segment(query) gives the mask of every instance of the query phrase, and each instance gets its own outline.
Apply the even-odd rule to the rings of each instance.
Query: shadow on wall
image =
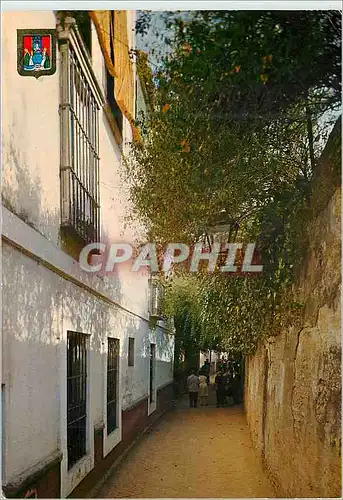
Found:
[[[170,340],[170,334],[165,330],[157,326],[155,330],[151,330],[151,338],[145,337],[143,342],[142,355],[150,357],[150,345],[151,343],[156,345],[156,361],[165,361],[165,359],[170,360],[172,359],[174,350],[173,345]],[[169,363],[172,361],[168,361]]]
[[[148,395],[149,389],[150,344],[155,344],[156,348],[156,380],[157,386],[162,386],[172,381],[173,344],[170,340],[170,335],[159,327],[155,332],[151,331],[148,322],[138,317],[130,316],[126,318],[125,327],[125,336],[122,347],[122,356],[121,360],[122,364],[122,398],[123,408],[131,407],[138,400]],[[134,367],[128,366],[128,338],[132,336],[135,340],[135,362]]]
[[[56,175],[52,174],[51,181],[51,186],[54,186],[54,181],[57,191],[52,199],[58,200],[58,205],[51,208],[44,207],[42,201],[43,186],[40,178],[36,171],[38,164],[32,165],[32,158],[29,163],[27,154],[22,145],[16,131],[20,130],[16,116],[13,114],[12,124],[9,129],[3,136],[3,148],[2,201],[3,205],[29,225],[49,239],[57,245],[58,231],[60,221],[59,206],[59,165],[46,164],[46,169],[56,173]],[[45,141],[41,138],[37,137],[37,155],[39,155],[41,146]]]
[[[5,243],[3,247],[4,280],[3,315],[4,359],[4,408],[5,442],[4,485],[23,472],[60,448],[61,441],[59,415],[60,411],[61,389],[60,382],[61,354],[66,352],[65,338],[67,329],[90,334],[89,349],[92,354],[92,425],[104,422],[104,370],[106,366],[107,336],[121,338],[121,364],[126,367],[128,354],[126,343],[128,337],[143,338],[138,357],[149,359],[150,344],[148,323],[118,308],[105,304],[99,299],[42,266]],[[155,335],[157,370],[162,370],[166,379],[169,372],[162,365],[171,366],[173,351],[169,335],[160,329]],[[140,376],[138,390],[145,395],[148,384],[148,369],[145,376]],[[148,364],[143,362],[147,369]]]
[[[146,322],[116,307],[110,306],[81,288],[67,281],[4,242],[2,255],[3,263],[3,381],[4,404],[3,409],[4,437],[3,490],[14,479],[53,453],[61,447],[61,429],[60,415],[61,395],[65,388],[61,387],[61,354],[66,356],[65,325],[69,323],[72,330],[90,334],[89,349],[92,355],[92,425],[104,421],[104,370],[107,349],[106,340],[107,335],[123,339],[116,328],[118,324],[125,325],[119,329],[126,335],[137,338],[143,329],[146,334],[143,338],[140,357],[149,358],[150,342],[148,336],[149,328]],[[39,164],[26,151],[17,132],[21,126],[14,112],[11,125],[3,141],[2,203],[5,207],[58,247],[60,242],[60,193],[59,164],[47,163],[45,168],[51,171],[50,184],[46,187],[45,178],[39,176]],[[164,359],[172,359],[173,350],[167,334],[159,330],[155,337],[157,363],[170,363]],[[115,300],[121,302],[122,297],[120,280],[116,275],[102,281],[104,288],[115,295]],[[59,496],[58,483],[50,485],[52,499]],[[128,352],[121,346],[121,361],[127,365]],[[37,137],[37,152],[44,147],[44,138]],[[38,498],[48,497],[43,493],[37,488]],[[102,238],[106,241],[107,237],[102,227]],[[32,487],[28,484],[21,497]]]
[[[89,350],[92,354],[92,407],[93,423],[104,420],[104,385],[103,371],[106,353],[102,346],[106,339],[105,332],[111,332],[112,325],[119,321],[120,309],[107,307],[95,297],[63,279],[11,247],[6,242],[3,246],[3,293],[4,407],[3,417],[4,427],[4,488],[20,474],[25,474],[28,468],[37,464],[59,449],[61,444],[60,417],[61,387],[60,383],[61,363],[61,353],[66,353],[66,328],[91,335],[89,339]]]
[[[173,335],[167,331],[157,326],[155,330],[150,330],[150,336],[144,337],[142,350],[145,356],[147,356],[150,360],[150,344],[155,344],[156,368],[157,379],[156,381],[158,386],[163,386],[173,381],[173,376],[174,346]]]
[[[284,497],[328,498],[341,497],[341,324],[340,301],[341,275],[340,269],[341,257],[341,124],[339,118],[332,132],[319,162],[311,184],[312,190],[307,228],[309,243],[304,263],[295,286],[295,292],[304,304],[303,314],[299,325],[286,328],[259,345],[255,354],[247,358],[245,405],[247,419],[254,443],[262,457],[265,465]]]
[[[39,176],[38,163],[31,160],[22,146],[16,132],[20,129],[16,115],[13,112],[12,123],[3,139],[2,204],[10,211],[56,246],[76,260],[78,260],[79,254],[84,245],[79,245],[75,251],[76,246],[71,241],[65,246],[61,232],[60,191],[59,163],[46,165],[46,169],[52,172],[51,176],[43,179]],[[115,269],[109,280],[104,279],[102,285],[117,303],[122,300],[120,280]],[[101,230],[101,237],[103,241],[108,241],[108,235],[102,225]],[[38,153],[40,146],[40,139],[38,136],[36,148]],[[99,280],[98,276],[93,275],[94,281]],[[25,106],[25,100],[22,105]]]
[[[61,444],[60,423],[61,386],[60,376],[62,360],[60,356],[67,352],[65,343],[67,324],[74,331],[90,334],[89,349],[92,354],[92,425],[104,421],[104,371],[107,347],[106,335],[118,338],[136,337],[145,328],[140,357],[149,357],[150,344],[148,323],[114,306],[109,305],[87,291],[61,277],[7,244],[3,242],[3,337],[4,409],[3,413],[4,431],[4,491],[7,483],[60,448]],[[15,132],[20,129],[17,118],[14,114],[12,124],[3,143],[3,174],[2,197],[4,206],[58,247],[60,223],[60,195],[59,164],[45,166],[53,172],[47,195],[58,202],[49,208],[44,205],[45,194],[37,165],[29,163],[28,155]],[[156,335],[156,362],[165,363],[164,359],[172,359],[172,346],[167,335],[162,332]],[[121,280],[115,273],[108,279],[103,280],[103,286],[119,303],[122,299]],[[128,353],[122,346],[121,357],[126,365]],[[44,141],[37,137],[37,150]],[[101,238],[108,239],[103,230]],[[38,491],[38,496],[45,497]]]

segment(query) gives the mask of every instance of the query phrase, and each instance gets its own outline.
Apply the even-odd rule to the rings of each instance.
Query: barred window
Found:
[[[128,366],[134,366],[134,351],[135,339],[131,337],[129,337],[128,352]]]
[[[68,470],[86,454],[86,449],[87,397],[87,335],[80,333],[68,331],[67,338],[67,439],[68,461]]]
[[[117,427],[117,412],[118,390],[118,385],[119,377],[118,379],[119,356],[119,340],[112,338],[108,338],[108,346],[107,369],[107,435],[114,431]]]
[[[76,234],[83,243],[99,241],[100,214],[99,191],[99,105],[95,97],[93,87],[90,83],[90,73],[80,51],[69,41],[61,47],[62,72],[61,77],[61,102],[60,106],[61,122],[61,169],[62,213],[62,228]]]

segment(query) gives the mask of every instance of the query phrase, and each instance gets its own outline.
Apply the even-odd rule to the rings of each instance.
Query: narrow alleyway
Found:
[[[187,396],[180,401],[174,411],[168,413],[159,422],[129,454],[116,471],[107,481],[98,493],[98,498],[152,498],[219,497],[223,498],[238,497],[244,498],[259,497],[276,497],[273,489],[266,477],[252,445],[242,408],[237,406],[222,408],[215,408],[215,392],[212,387],[208,407],[192,409],[188,408]]]

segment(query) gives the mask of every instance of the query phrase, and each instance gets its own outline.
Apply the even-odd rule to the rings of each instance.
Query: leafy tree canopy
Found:
[[[312,176],[328,132],[327,117],[339,107],[341,87],[341,13],[330,11],[199,11],[191,13],[165,13],[167,32],[160,35],[169,48],[154,73],[154,111],[140,122],[143,140],[134,144],[126,166],[133,181],[132,196],[136,214],[147,224],[151,238],[161,243],[175,241],[191,243],[210,233],[213,226],[224,224],[230,226],[226,240],[257,241],[267,272],[260,278],[228,278],[216,274],[182,277],[182,288],[176,278],[167,294],[166,308],[179,318],[182,325],[189,324],[199,345],[204,345],[214,337],[246,352],[251,351],[262,334],[284,325],[298,306],[288,292],[294,277],[295,268],[303,249],[299,243],[303,234]],[[149,20],[147,15],[142,25],[144,30]]]

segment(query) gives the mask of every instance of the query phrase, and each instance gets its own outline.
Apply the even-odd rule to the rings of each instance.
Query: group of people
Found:
[[[187,380],[187,386],[189,394],[190,408],[196,408],[198,404],[198,396],[200,400],[200,406],[207,406],[208,402],[208,386],[207,377],[204,375],[198,375],[194,372],[196,371],[192,371]]]
[[[233,399],[234,404],[239,404],[241,401],[241,377],[239,373],[234,373],[226,372],[226,373],[222,370],[220,370],[217,375],[215,379],[216,389],[217,403],[217,407],[224,407],[227,402],[228,402],[229,398]]]
[[[216,395],[216,399],[217,407],[224,407],[229,398],[233,398],[234,404],[239,404],[241,401],[241,378],[239,372],[237,372],[230,370],[226,372],[221,368],[215,377]],[[200,406],[208,406],[208,394],[210,378],[210,373],[209,364],[205,362],[204,366],[200,370],[199,374],[193,369],[187,380],[187,386],[189,394],[190,408],[197,407],[199,398]]]
[[[190,407],[197,407],[199,397],[200,406],[208,406],[208,391],[210,380],[210,364],[208,360],[206,360],[203,366],[199,371],[199,375],[193,370],[189,376],[187,380],[187,386],[189,394]]]

